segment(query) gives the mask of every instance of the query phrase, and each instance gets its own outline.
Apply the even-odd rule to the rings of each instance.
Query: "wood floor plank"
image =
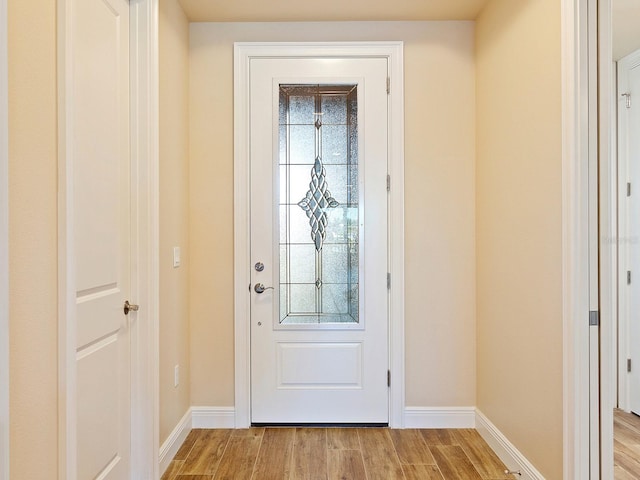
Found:
[[[616,408],[614,411],[614,478],[617,480],[626,480],[630,478],[640,478],[640,418],[634,414],[625,412]]]
[[[485,479],[500,480],[512,480],[513,476],[504,473],[506,467],[503,463],[475,429],[459,429],[453,431],[453,436],[457,439],[459,444],[480,475]]]
[[[442,475],[439,469],[436,465],[402,465],[402,467],[406,480],[444,480]]]
[[[210,475],[178,475],[175,480],[212,480],[213,477]]]
[[[364,428],[358,429],[358,433],[362,450],[363,459],[368,480],[388,480],[405,479],[393,444],[388,429],[378,428]]]
[[[632,430],[640,437],[640,417],[632,413],[625,412],[621,410],[617,409],[614,412],[614,425],[623,425],[628,428]]]
[[[329,428],[327,431],[327,448],[330,449],[356,450],[360,450],[360,445],[357,430],[353,428]]]
[[[620,466],[629,473],[636,474],[640,471],[640,458],[637,451],[622,443],[616,439],[614,439],[614,465]]]
[[[622,443],[626,445],[636,445],[640,444],[640,435],[634,429],[630,428],[624,423],[615,423],[614,426],[615,437]]]
[[[633,475],[625,470],[625,469],[619,466],[615,466],[614,469],[614,479],[617,480],[636,480],[639,478],[635,475]]]
[[[214,476],[214,480],[250,480],[255,466],[262,439],[262,431],[258,436],[247,431],[244,435],[237,435],[233,434],[229,440]]]
[[[322,428],[297,428],[295,435],[292,462],[291,480],[326,480],[328,472],[327,467],[327,440],[326,429]]]
[[[232,431],[232,437],[246,437],[259,438],[261,439],[264,433],[265,427],[252,427],[247,429],[237,429]]]
[[[203,429],[192,429],[189,433],[181,446],[175,456],[173,460],[185,460],[195,442],[203,432]]]
[[[423,438],[420,431],[415,429],[392,429],[389,432],[401,464],[419,464],[424,465],[429,464],[434,465],[435,461]]]
[[[267,428],[264,433],[254,471],[253,480],[272,480],[288,479],[289,475],[295,432],[295,428]]]
[[[226,446],[231,435],[232,430],[220,429],[202,430],[184,462],[180,475],[213,475],[217,468]]]
[[[184,461],[182,460],[174,460],[170,462],[170,463],[167,469],[163,475],[162,474],[161,480],[175,480],[175,478],[178,474],[183,465]]]
[[[330,449],[328,452],[328,480],[366,480],[366,475],[361,450]]]
[[[466,455],[462,447],[455,445],[434,445],[430,449],[443,476],[446,480],[482,480],[482,478]]]
[[[427,446],[438,445],[457,445],[456,440],[452,434],[452,430],[444,429],[421,429],[420,431],[424,439]]]

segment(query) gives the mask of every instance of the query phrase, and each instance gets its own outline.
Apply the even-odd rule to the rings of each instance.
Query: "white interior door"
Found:
[[[623,237],[620,250],[621,259],[620,316],[622,329],[628,332],[628,336],[621,335],[620,350],[628,352],[627,357],[630,361],[628,374],[629,410],[640,415],[640,134],[640,50],[620,60],[618,64],[618,76],[619,166],[621,173],[620,180],[620,227]],[[627,403],[621,398],[621,406]]]
[[[388,373],[387,198],[387,58],[359,58],[285,59],[253,58],[250,65],[251,273],[251,422],[261,423],[388,423]]]
[[[129,6],[127,0],[79,0],[70,2],[72,44],[71,113],[71,152],[74,188],[73,195],[75,259],[76,266],[77,372],[77,479],[130,479],[130,444],[131,426],[129,316],[124,316],[123,305],[129,298],[131,278],[130,236],[129,37]]]

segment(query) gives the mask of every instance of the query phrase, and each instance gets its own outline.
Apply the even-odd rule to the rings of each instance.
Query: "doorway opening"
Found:
[[[366,315],[359,321],[362,308],[376,309],[390,320],[376,325],[388,351],[377,387],[384,393],[384,403],[376,407],[378,412],[384,410],[383,423],[401,427],[404,413],[404,372],[403,241],[402,42],[376,42],[369,44],[235,44],[235,273],[235,322],[236,428],[263,421],[256,407],[264,402],[252,402],[264,377],[250,361],[252,349],[275,349],[272,355],[265,350],[265,358],[281,359],[272,379],[263,382],[276,396],[285,391],[293,397],[308,395],[330,406],[320,385],[328,383],[333,394],[346,395],[361,391],[358,382],[375,383],[360,366],[367,344],[356,338],[368,329]],[[349,175],[349,154],[339,163],[341,147],[331,147],[331,156],[318,155],[322,142],[333,142],[322,130],[348,130],[351,122],[331,122],[328,117],[336,103],[347,105],[347,96],[330,95],[323,112],[321,96],[309,103],[310,121],[273,127],[282,90],[285,86],[339,85],[341,91],[350,85],[357,85],[358,115],[384,111],[384,115],[368,117],[358,128],[373,128],[377,121],[387,131],[380,146],[368,146],[369,163],[364,159],[360,175],[382,176],[380,185],[372,183],[366,188],[379,200],[371,200],[371,214],[382,215],[383,222],[348,219],[356,213],[354,198],[362,199],[355,167]],[[291,148],[280,155],[279,130],[307,130],[309,159],[273,162],[291,155]],[[376,238],[382,242],[383,262],[375,265],[366,253],[376,242],[362,251],[348,240],[348,232],[375,231],[376,222],[385,225]],[[339,280],[326,264],[333,254],[356,260],[349,276]],[[309,278],[295,280],[287,270],[294,248],[310,255],[296,274],[308,274]],[[384,305],[367,307],[360,286],[363,281],[376,285],[384,295],[371,295],[374,301],[389,296]],[[300,222],[301,241],[282,243],[279,227],[295,221]],[[352,368],[331,369],[348,375],[343,379],[325,378],[328,369],[320,368],[331,358],[333,367],[340,358]],[[294,419],[286,418],[287,423],[327,422],[327,417],[310,417],[311,410]],[[358,70],[365,64],[384,69],[383,77],[369,78]],[[327,235],[335,225],[345,229],[344,242],[332,243]],[[359,421],[354,410],[329,422]],[[366,148],[352,128],[351,148]],[[257,121],[251,112],[263,108],[264,117]],[[254,81],[262,68],[268,79],[261,82]],[[264,155],[265,161],[253,161],[250,152]],[[306,362],[310,369],[283,368]],[[394,89],[387,93],[387,78],[393,78]],[[382,86],[382,97],[375,97],[376,85]],[[285,262],[274,261],[283,249]],[[314,372],[310,377],[300,377],[300,372]],[[337,180],[344,169],[344,186]],[[284,230],[285,240],[296,232]],[[284,322],[279,322],[283,309],[287,310]],[[380,423],[379,416],[365,422]],[[294,101],[305,103],[303,94]],[[308,294],[293,297],[298,290]],[[302,324],[300,318],[315,319]],[[394,381],[388,386],[389,371]],[[300,65],[309,72],[301,75]],[[291,137],[286,142],[302,142]],[[272,407],[287,402],[274,401]],[[269,74],[270,65],[278,65]],[[382,153],[382,161],[373,160]]]

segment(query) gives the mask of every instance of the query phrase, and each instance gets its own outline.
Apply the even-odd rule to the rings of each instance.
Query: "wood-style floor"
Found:
[[[513,479],[515,476],[505,474],[505,466],[474,429],[448,430],[396,430],[379,428],[253,428],[246,430],[192,430],[163,476],[161,480],[220,480],[224,479],[243,480],[322,480],[499,480]]]
[[[640,417],[617,409],[614,412],[614,471],[616,480],[635,480],[640,479]]]

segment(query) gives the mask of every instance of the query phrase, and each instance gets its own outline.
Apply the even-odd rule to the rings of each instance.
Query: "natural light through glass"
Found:
[[[280,324],[358,323],[359,281],[359,242],[357,108],[357,89],[355,85],[280,85],[279,101],[279,172],[280,318]]]

